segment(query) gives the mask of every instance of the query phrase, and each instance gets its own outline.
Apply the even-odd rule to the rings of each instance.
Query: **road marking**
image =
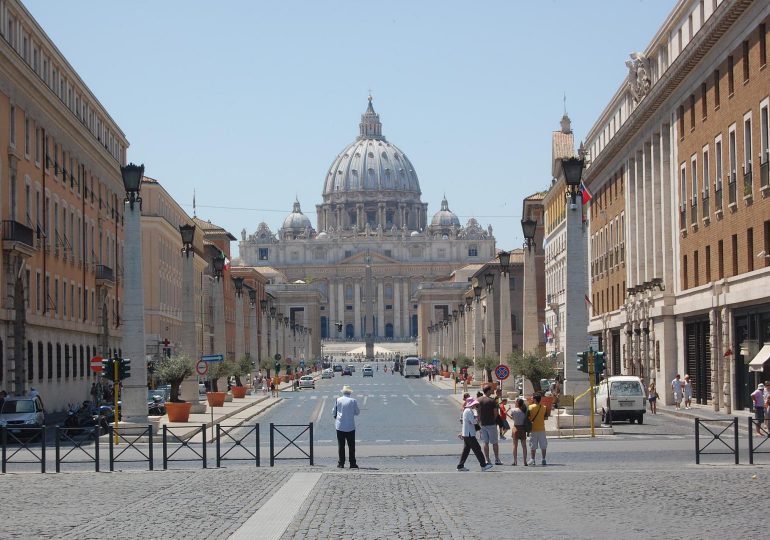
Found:
[[[406,440],[403,442],[419,442],[419,440]]]
[[[324,397],[318,409],[318,411],[315,417],[315,423],[318,424],[321,420],[321,418],[322,414],[326,407],[326,403],[327,399],[328,398]]]
[[[380,443],[391,442],[391,440],[389,439],[385,440],[375,440],[375,442]]]
[[[321,477],[321,473],[296,473],[245,522],[230,538],[237,540],[249,540],[255,538],[259,538],[267,540],[279,540],[293,520],[296,514]]]
[[[409,401],[415,405],[417,405],[417,404],[411,397],[407,396],[405,396]]]
[[[367,395],[364,399],[363,403],[363,407],[366,407],[367,399],[368,401],[368,397]]]
[[[330,443],[333,441],[331,440],[318,440],[315,442],[322,443]]]
[[[433,442],[449,442],[448,440],[442,439],[434,439]]]

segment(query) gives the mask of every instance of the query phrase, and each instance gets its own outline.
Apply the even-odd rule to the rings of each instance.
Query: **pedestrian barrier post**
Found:
[[[222,461],[231,460],[249,460],[254,459],[255,467],[260,467],[260,431],[259,422],[251,428],[240,438],[236,438],[231,434],[237,427],[226,428],[222,428],[220,424],[216,424],[216,467],[219,468]],[[242,443],[253,433],[255,434],[255,450],[253,452]],[[232,443],[223,454],[222,452],[222,440],[223,436],[232,441]],[[237,448],[242,450],[241,455],[246,454],[246,457],[225,457],[229,454]]]
[[[306,425],[302,424],[285,424],[281,425],[270,423],[270,466],[273,467],[277,459],[288,460],[309,459],[310,465],[314,465],[313,452],[313,422]],[[305,433],[309,433],[309,448],[307,452],[295,442]],[[294,447],[303,455],[296,457],[277,457],[289,447]],[[276,432],[288,442],[277,452],[275,452],[275,434]],[[285,434],[280,428],[304,428],[295,436],[291,437]]]
[[[763,451],[758,449],[767,443],[770,437],[770,433],[762,422],[757,421],[754,418],[748,417],[748,429],[749,463],[754,465],[754,454],[770,454],[770,443]],[[755,444],[754,433],[755,428],[759,431],[759,435],[757,437],[757,444]]]
[[[735,465],[739,464],[739,449],[738,416],[730,420],[704,420],[699,418],[695,418],[695,442],[696,464],[700,464],[700,457],[703,455],[734,455]],[[708,443],[702,446],[700,442],[701,427],[710,435]],[[731,429],[733,430],[732,437],[732,447],[722,435]],[[705,451],[714,441],[718,441],[722,444],[715,447],[719,450]],[[707,424],[722,424],[727,422],[726,426],[720,430],[718,428],[710,429]],[[728,450],[722,450],[723,446]]]
[[[187,427],[181,428],[170,428],[164,424],[162,433],[163,459],[163,469],[167,470],[169,462],[178,462],[201,461],[203,469],[207,468],[206,441],[206,425],[205,423],[190,433]],[[201,435],[201,450],[200,452],[191,446],[192,438],[199,434]],[[186,458],[182,457],[174,458],[173,456],[181,451],[186,448],[193,457]],[[176,442],[180,445],[170,453],[168,451],[168,438],[169,434],[172,438],[172,443]],[[173,429],[185,429],[184,436],[175,434]]]
[[[0,467],[1,473],[7,473],[7,463],[26,464],[32,463],[35,464],[39,463],[41,468],[41,473],[46,473],[46,439],[45,426],[40,427],[17,427],[12,428],[20,432],[18,435],[10,431],[5,427],[0,427],[0,437],[2,444],[2,463]],[[9,439],[12,444],[19,444],[17,447],[8,452],[8,445]],[[38,439],[40,442],[39,453],[36,452],[34,444]],[[16,455],[29,457],[30,455],[32,459],[13,459]],[[26,436],[22,438],[22,433]]]
[[[92,427],[78,428],[56,427],[55,434],[55,469],[58,474],[61,470],[61,463],[94,463],[95,472],[99,472],[100,468],[99,457],[99,436],[101,433],[101,426],[90,426]],[[83,454],[89,459],[71,460],[67,460],[67,456],[77,451],[78,455]],[[65,442],[70,442],[73,446],[61,456],[61,448],[62,438]],[[94,448],[92,453],[83,444],[87,443],[92,437],[94,441]],[[74,437],[74,433],[79,433],[86,437],[78,440]]]
[[[124,428],[118,433],[113,426],[108,426],[109,450],[109,471],[114,472],[114,463],[135,463],[148,462],[148,470],[154,470],[153,451],[152,424],[144,428],[138,428],[128,427]],[[146,436],[148,443],[148,447],[146,452],[136,445]],[[120,448],[119,452],[115,453],[116,440],[125,442],[127,446]],[[133,458],[129,451],[133,451],[133,455],[139,454],[140,458]],[[129,457],[121,459],[124,454]]]

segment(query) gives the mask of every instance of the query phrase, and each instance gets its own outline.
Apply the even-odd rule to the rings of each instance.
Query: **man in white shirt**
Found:
[[[675,378],[672,380],[671,385],[673,391],[674,397],[674,401],[676,409],[678,410],[680,409],[680,405],[682,398],[682,382],[680,376],[680,374],[676,374]]]
[[[344,468],[345,458],[345,444],[347,443],[349,453],[350,469],[358,469],[355,454],[355,416],[359,415],[360,411],[356,399],[350,397],[352,393],[352,388],[345,384],[342,390],[343,396],[336,400],[333,410],[338,443],[338,468]]]

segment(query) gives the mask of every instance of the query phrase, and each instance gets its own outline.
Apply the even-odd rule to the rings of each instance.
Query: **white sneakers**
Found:
[[[535,466],[535,461],[534,459],[530,459],[527,463],[528,466]]]
[[[457,470],[459,472],[468,472],[469,470],[468,468],[464,467],[458,467]]]
[[[481,472],[486,472],[492,469],[493,467],[494,466],[490,463],[486,463],[481,469]]]

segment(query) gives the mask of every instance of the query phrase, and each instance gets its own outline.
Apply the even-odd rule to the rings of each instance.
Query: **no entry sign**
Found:
[[[494,370],[496,378],[501,381],[506,380],[509,376],[510,372],[509,367],[503,364],[499,364]]]
[[[103,358],[99,356],[96,356],[91,358],[90,363],[90,370],[96,373],[101,373],[103,369],[102,363],[103,359]]]
[[[202,361],[204,360],[201,360],[196,363],[196,372],[200,375],[205,375],[208,371],[208,362]]]

